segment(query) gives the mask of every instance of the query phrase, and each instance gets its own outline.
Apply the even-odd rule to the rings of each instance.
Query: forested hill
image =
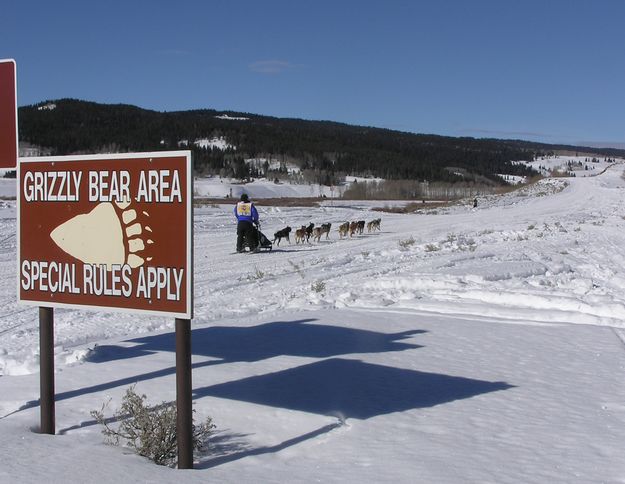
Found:
[[[284,170],[287,165],[295,165],[318,182],[329,184],[346,175],[376,176],[380,178],[455,182],[470,179],[498,183],[502,182],[495,174],[527,175],[531,173],[527,167],[511,162],[518,160],[529,160],[551,151],[562,150],[593,152],[605,156],[624,156],[625,150],[584,148],[541,144],[515,140],[460,138],[410,133],[324,121],[310,121],[204,109],[178,112],[157,112],[129,105],[111,105],[68,99],[63,99],[19,108],[19,140],[44,148],[52,155],[84,153],[127,152],[192,149],[196,172],[243,178],[271,169]],[[249,159],[258,159],[261,163],[249,163]]]

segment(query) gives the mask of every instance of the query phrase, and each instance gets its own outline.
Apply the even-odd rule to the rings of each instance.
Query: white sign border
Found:
[[[193,249],[194,245],[193,238],[193,171],[192,152],[188,150],[178,151],[139,152],[127,153],[97,154],[39,157],[17,157],[17,220],[16,224],[17,240],[17,302],[24,305],[46,307],[53,307],[104,312],[116,312],[129,313],[188,319],[193,319],[193,279],[194,275],[193,264]],[[169,157],[186,157],[186,179],[187,192],[186,197],[187,233],[186,261],[187,267],[187,284],[186,289],[187,299],[185,313],[130,308],[125,308],[106,306],[98,306],[47,301],[21,300],[20,281],[21,269],[20,265],[21,257],[21,234],[20,230],[21,212],[21,189],[20,185],[22,164],[38,162],[65,162],[100,161],[123,159],[166,158]]]

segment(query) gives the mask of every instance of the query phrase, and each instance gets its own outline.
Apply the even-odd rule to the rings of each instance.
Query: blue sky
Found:
[[[16,59],[19,106],[66,97],[106,103],[126,103],[161,111],[209,108],[287,117],[335,121],[421,133],[462,136],[529,139],[549,143],[625,145],[625,0],[549,0],[313,1],[154,1],[111,0],[107,2],[4,0],[0,17],[0,58]]]

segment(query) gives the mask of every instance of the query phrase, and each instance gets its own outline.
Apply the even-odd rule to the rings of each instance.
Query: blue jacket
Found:
[[[260,220],[256,208],[252,202],[247,202],[239,201],[234,208],[234,214],[239,222],[244,221],[252,222],[256,223]]]

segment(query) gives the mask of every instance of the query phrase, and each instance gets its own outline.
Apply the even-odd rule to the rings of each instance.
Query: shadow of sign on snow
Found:
[[[254,403],[264,405],[344,418],[366,419],[380,415],[418,408],[429,407],[490,392],[508,389],[514,387],[504,382],[492,382],[378,365],[355,360],[333,358],[274,373],[251,377],[194,390],[194,398],[210,396]]]
[[[233,326],[217,326],[192,330],[192,355],[215,357],[215,360],[194,363],[191,368],[195,369],[225,363],[247,361],[258,361],[282,355],[325,358],[358,353],[377,353],[409,350],[423,347],[419,345],[401,341],[417,334],[426,333],[422,330],[413,330],[396,333],[386,333],[322,324],[310,324],[316,319],[303,319],[292,321],[277,321],[249,327]],[[158,335],[142,337],[126,341],[125,343],[136,343],[132,346],[120,345],[98,345],[86,361],[94,363],[102,363],[150,355],[162,351],[175,352],[175,333],[171,332]],[[99,392],[122,386],[175,374],[175,366],[170,366],[141,374],[129,376],[55,394],[55,401],[60,401],[91,393]],[[33,400],[26,403],[13,413],[40,405],[39,400]]]
[[[387,333],[323,324],[312,324],[315,319],[304,319],[292,321],[276,321],[253,326],[214,326],[192,330],[192,355],[218,358],[223,362],[258,361],[282,355],[324,358],[349,354],[389,352],[420,348],[422,346],[402,341],[414,335],[426,332],[422,330],[414,330],[395,333]],[[91,362],[100,363],[129,358],[133,358],[164,351],[175,352],[175,333],[142,337],[128,340],[134,346],[116,346],[110,345],[98,346],[88,360]]]

